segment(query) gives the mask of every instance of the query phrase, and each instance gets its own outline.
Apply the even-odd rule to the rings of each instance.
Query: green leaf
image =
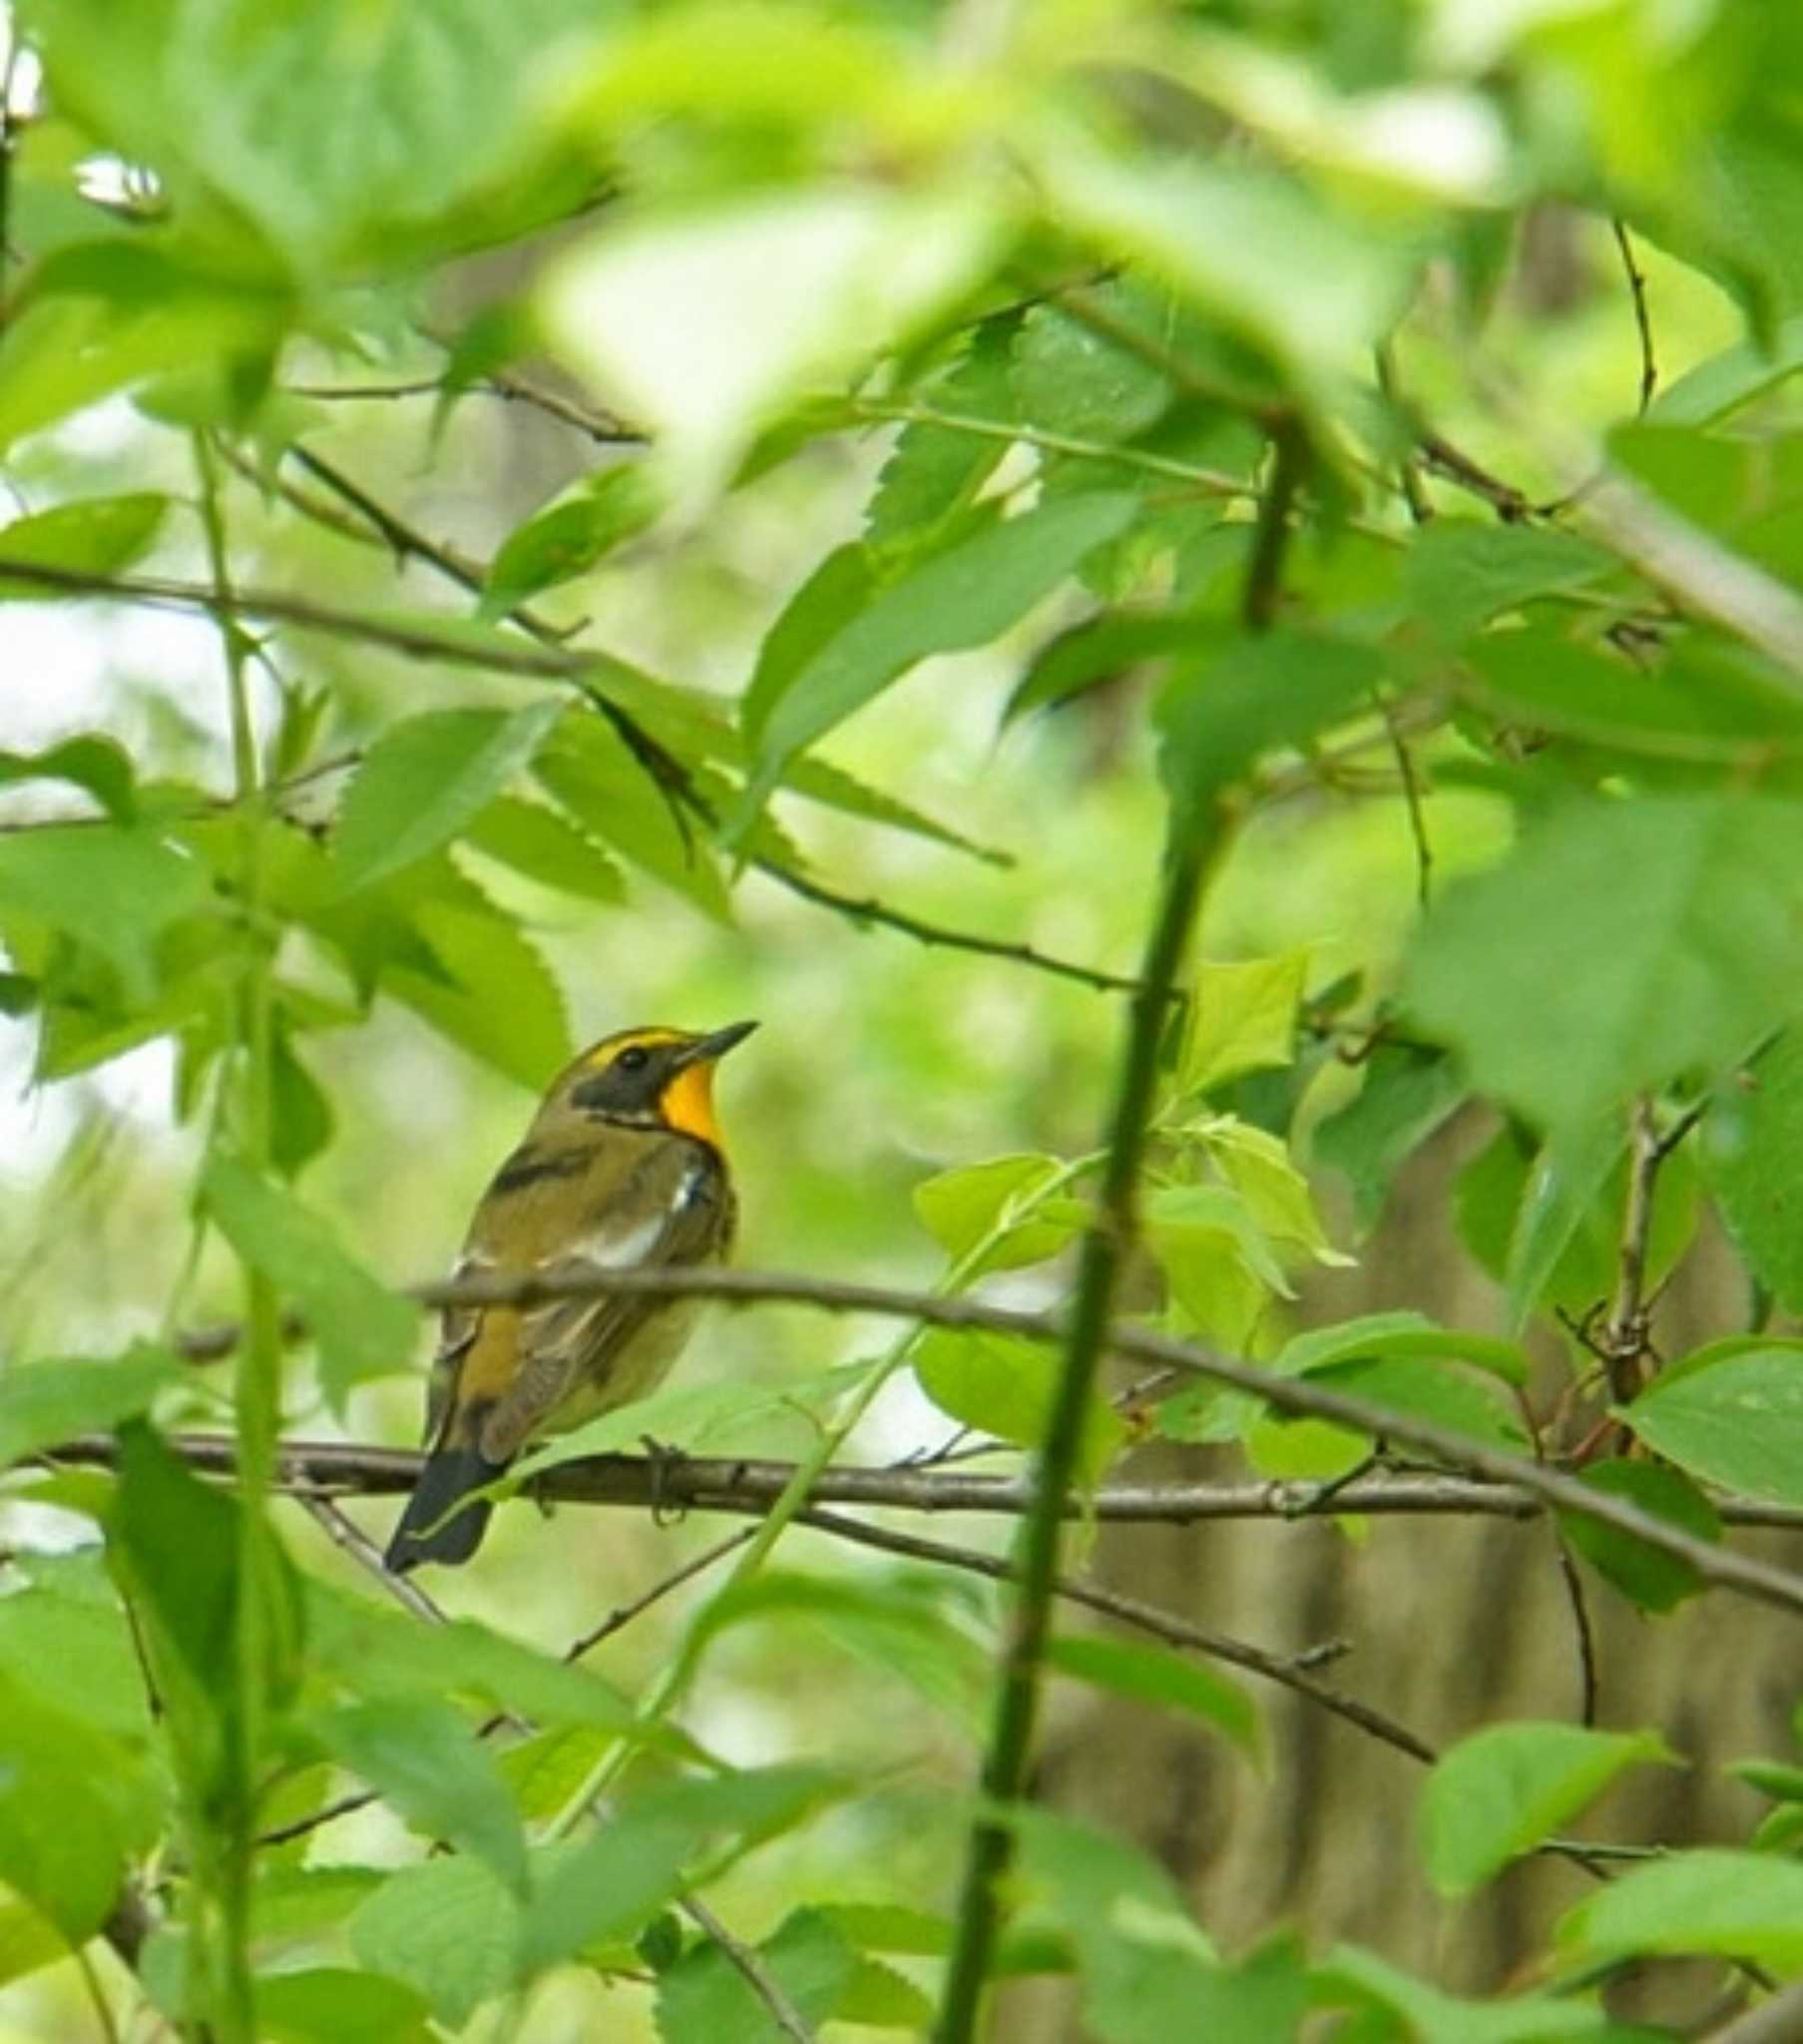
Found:
[[[183,1367],[175,1358],[153,1350],[134,1350],[116,1361],[63,1360],[13,1365],[0,1371],[0,1465],[10,1465],[84,1433],[110,1430],[124,1420],[145,1412],[157,1394],[183,1378]]]
[[[1754,339],[1741,340],[1696,364],[1657,393],[1646,415],[1650,423],[1682,426],[1708,426],[1766,394],[1803,369],[1803,315],[1785,319],[1769,347]]]
[[[430,973],[401,958],[386,967],[382,983],[445,1037],[522,1086],[539,1093],[573,1055],[563,995],[544,958],[511,919],[472,887],[466,893],[422,899],[412,909],[411,922],[435,969]],[[507,988],[507,1000],[496,1000],[496,988]]]
[[[1314,1366],[1310,1374],[1324,1387],[1409,1416],[1415,1416],[1497,1446],[1520,1446],[1526,1438],[1521,1420],[1494,1378],[1445,1367],[1430,1353],[1411,1356],[1395,1354]]]
[[[1132,1700],[1181,1713],[1209,1724],[1254,1761],[1261,1755],[1261,1723],[1254,1703],[1233,1681],[1170,1649],[1135,1646],[1094,1636],[1071,1636],[1054,1639],[1047,1648],[1047,1662],[1064,1673]]]
[[[1370,2033],[1391,2044],[1653,2044],[1652,2033],[1615,2025],[1604,2011],[1568,1994],[1516,1995],[1486,2003],[1455,1997],[1407,1975],[1376,1954],[1342,1945],[1331,1952],[1315,1976],[1319,1999],[1334,2007],[1377,2008],[1394,2016],[1404,2027]],[[1369,2034],[1348,2025],[1348,2038]]]
[[[1034,427],[1097,442],[1111,443],[1132,440],[1155,424],[1172,401],[1175,386],[1163,370],[1127,344],[1087,324],[1054,301],[1034,306],[1023,321],[1013,352],[1012,384],[1021,421]],[[1106,282],[1095,289],[1092,301],[1105,316],[1131,317],[1130,287]]]
[[[127,1751],[92,1725],[62,1713],[0,1673],[0,1878],[54,1924],[73,1945],[80,1945],[100,1926],[117,1897],[129,1848],[142,1839],[143,1778]]]
[[[1655,1733],[1604,1733],[1565,1724],[1514,1722],[1485,1728],[1459,1742],[1434,1765],[1422,1796],[1420,1830],[1427,1871],[1437,1891],[1452,1898],[1468,1894],[1495,1876],[1509,1860],[1533,1849],[1584,1808],[1629,1766],[1676,1763]]]
[[[619,545],[643,532],[656,520],[662,504],[642,465],[624,462],[597,472],[511,532],[491,562],[476,615],[491,622],[508,616],[538,593],[586,574]]]
[[[762,717],[749,728],[758,745],[758,769],[729,828],[741,839],[791,759],[870,701],[923,658],[987,645],[1050,594],[1090,553],[1125,530],[1136,512],[1136,499],[1127,494],[1099,492],[1049,502],[992,527],[931,558],[876,594],[813,653],[780,691],[757,705]]]
[[[1702,1174],[1738,1252],[1787,1312],[1803,1312],[1803,1234],[1796,1205],[1796,1164],[1803,1155],[1803,1035],[1790,1029],[1764,1050],[1746,1072],[1717,1089],[1699,1133]]]
[[[272,2044],[430,2044],[435,2034],[427,2020],[427,2004],[422,1995],[396,1981],[347,1968],[313,1967],[260,1974],[255,1987],[258,2033]]]
[[[527,1870],[525,1836],[494,1755],[479,1743],[463,1718],[442,1702],[418,1697],[369,1703],[311,1718],[308,1727],[340,1764],[372,1786],[411,1827],[479,1856],[517,1893],[525,1893]]]
[[[1255,636],[1226,637],[1172,676],[1158,699],[1155,716],[1163,738],[1162,768],[1167,788],[1182,802],[1205,809],[1265,753],[1277,747],[1301,745],[1320,731],[1366,708],[1371,691],[1382,678],[1382,663],[1371,648],[1323,636],[1280,629]]]
[[[1803,813],[1793,804],[1733,794],[1596,801],[1565,810],[1523,842],[1501,868],[1451,888],[1430,912],[1416,945],[1409,977],[1411,1003],[1427,1026],[1462,1049],[1478,1084],[1554,1129],[1579,1126],[1637,1091],[1662,1085],[1691,1067],[1720,1065],[1793,1010],[1803,966],[1803,930],[1793,858]]]
[[[116,1739],[132,1742],[147,1739],[153,1726],[142,1663],[126,1612],[100,1564],[98,1548],[71,1555],[29,1559],[30,1585],[0,1597],[0,1666],[48,1705],[76,1714]]]
[[[1576,1962],[1632,1954],[1724,1956],[1766,1964],[1789,1973],[1803,1963],[1803,1863],[1769,1854],[1718,1849],[1691,1849],[1624,1873],[1586,1898],[1562,1919],[1557,1934],[1563,1955]]]
[[[1393,1358],[1466,1363],[1515,1385],[1527,1384],[1529,1364],[1518,1345],[1489,1336],[1442,1328],[1418,1311],[1404,1309],[1361,1316],[1296,1335],[1282,1349],[1270,1367],[1282,1374],[1305,1374],[1356,1361]]]
[[[984,434],[921,421],[904,425],[878,479],[865,516],[865,536],[874,550],[889,553],[930,544],[976,503],[978,494],[1009,449],[1006,433]],[[1012,412],[1009,372],[1011,350],[1021,322],[1011,311],[977,323],[965,354],[948,373],[915,389],[913,399],[943,413],[1006,425]]]
[[[1447,641],[1463,640],[1499,614],[1552,593],[1582,587],[1608,574],[1614,564],[1607,552],[1574,535],[1536,525],[1487,523],[1457,518],[1436,518],[1416,535],[1408,551],[1405,584],[1412,610]]]
[[[147,551],[157,536],[170,500],[151,492],[67,502],[0,527],[0,562],[17,565],[44,566],[103,576],[123,571]],[[0,597],[43,601],[60,593],[41,584],[0,576]]]
[[[418,1339],[418,1314],[410,1304],[386,1288],[343,1251],[333,1231],[314,1213],[234,1159],[216,1154],[203,1176],[203,1196],[210,1213],[236,1252],[264,1275],[302,1311],[319,1349],[322,1385],[335,1409],[341,1412],[350,1391],[362,1380],[407,1369]]]
[[[559,810],[534,802],[502,794],[476,814],[464,828],[464,843],[535,881],[588,900],[612,904],[625,898],[624,879],[614,860]]]
[[[1199,1093],[1246,1072],[1286,1066],[1293,1061],[1297,1011],[1303,991],[1307,962],[1306,953],[1297,951],[1270,958],[1200,966],[1191,989],[1187,1026],[1174,1086],[1180,1094]]]
[[[21,1901],[0,1901],[0,1984],[9,1985],[65,1957],[70,1949],[62,1932],[43,1913]]]
[[[1643,1612],[1665,1613],[1706,1586],[1692,1564],[1581,1513],[1561,1513],[1561,1532],[1571,1547]],[[1699,1539],[1719,1542],[1722,1531],[1719,1515],[1701,1491],[1681,1473],[1661,1463],[1611,1459],[1579,1471],[1579,1481],[1602,1494],[1617,1497]]]
[[[1117,678],[1136,668],[1179,655],[1209,628],[1195,618],[1180,614],[1108,612],[1090,618],[1051,639],[1035,656],[1002,712],[1004,727],[1034,711],[1056,707],[1101,682]]]
[[[1055,1351],[1018,1337],[981,1330],[931,1329],[925,1333],[914,1351],[914,1371],[923,1391],[939,1409],[961,1424],[1024,1447],[1037,1448],[1043,1443],[1057,1391],[1061,1361]],[[1086,1413],[1079,1462],[1082,1481],[1094,1481],[1126,1439],[1126,1424],[1105,1400],[1097,1395]]]
[[[1613,1232],[1597,1221],[1603,1196],[1627,1149],[1625,1131],[1613,1117],[1605,1117],[1586,1128],[1556,1130],[1527,1174],[1507,1246],[1505,1265],[1509,1327],[1519,1334],[1540,1306],[1574,1284],[1591,1298],[1598,1295],[1604,1256],[1614,1256]],[[1605,1251],[1600,1244],[1604,1232],[1608,1237]]]
[[[1775,1338],[1736,1343],[1718,1359],[1692,1358],[1692,1365],[1664,1373],[1626,1408],[1624,1416],[1640,1439],[1696,1478],[1774,1502],[1803,1505],[1803,1342]]]
[[[664,2044],[781,2044],[794,2030],[780,2030],[740,1971],[712,1939],[693,1941],[671,1968],[660,1973],[657,1989],[657,2024]],[[858,1975],[858,1957],[824,1914],[806,1909],[789,1913],[775,1933],[756,1947],[759,1961],[805,2023],[815,2027],[839,2012]]]
[[[93,796],[115,823],[130,824],[136,813],[135,767],[130,756],[113,740],[103,735],[89,734],[65,740],[34,754],[0,751],[0,786],[38,779],[57,779],[80,787]]]
[[[439,2022],[460,2031],[480,2004],[506,1991],[513,1978],[521,1920],[520,1904],[504,1882],[479,1859],[445,1855],[395,1873],[354,1909],[344,1924],[350,1948],[362,1965],[414,1987],[425,1996]]]
[[[520,1977],[526,1981],[599,1939],[630,1935],[682,1889],[685,1870],[705,1857],[710,1867],[724,1854],[734,1856],[802,1821],[840,1787],[835,1778],[815,1769],[793,1767],[758,1770],[706,1780],[683,1780],[648,1789],[612,1812],[607,1823],[538,1884],[522,1925]]]
[[[539,295],[539,310],[551,343],[656,438],[659,462],[679,508],[694,510],[728,477],[762,427],[809,390],[853,371],[963,291],[990,257],[998,227],[980,190],[967,182],[951,190],[840,179],[809,184],[752,186],[680,212],[610,208],[604,224],[553,264]],[[729,322],[697,316],[697,306],[731,304]]]
[[[133,1000],[148,1000],[152,989],[151,960],[157,938],[171,923],[205,905],[208,879],[198,861],[186,858],[149,830],[110,824],[41,827],[0,837],[0,911],[18,911],[38,918],[97,951],[118,968]]]
[[[1311,1141],[1316,1161],[1342,1173],[1352,1186],[1356,1223],[1361,1234],[1369,1233],[1380,1217],[1401,1164],[1463,1105],[1469,1088],[1454,1063],[1443,1054],[1379,1042],[1363,1061],[1363,1085],[1352,1101],[1317,1125]]]
[[[345,791],[335,827],[334,856],[346,890],[357,888],[425,857],[459,833],[531,760],[549,731],[566,713],[561,700],[549,699],[512,715],[478,710],[433,711],[390,727],[367,752]]]
[[[586,827],[632,862],[717,920],[727,919],[726,894],[711,850],[698,835],[699,821],[681,808],[676,791],[660,786],[601,717],[588,712],[566,715],[538,755],[533,768],[542,785]]]
[[[428,1628],[385,1608],[309,1580],[305,1607],[313,1660],[353,1693],[375,1700],[422,1695],[465,1698],[545,1725],[584,1725],[627,1736],[637,1723],[631,1701],[594,1671],[549,1658],[470,1619]]]
[[[942,1172],[914,1186],[912,1198],[917,1218],[956,1266],[968,1259],[991,1237],[997,1238],[970,1273],[1026,1267],[1057,1254],[1070,1240],[1074,1229],[1069,1215],[1051,1215],[1038,1196],[1066,1169],[1059,1159],[1038,1152],[996,1158]]]
[[[980,1737],[986,1718],[990,1656],[984,1643],[955,1623],[942,1585],[918,1576],[863,1577],[852,1581],[768,1568],[744,1584],[726,1588],[706,1605],[684,1642],[684,1659],[691,1665],[714,1638],[730,1627],[771,1617],[807,1621],[876,1669],[904,1680],[951,1716],[973,1738]]]

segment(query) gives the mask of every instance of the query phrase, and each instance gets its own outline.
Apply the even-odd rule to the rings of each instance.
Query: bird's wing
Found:
[[[546,1213],[518,1212],[506,1227],[486,1200],[470,1248],[479,1255],[500,1238],[510,1244],[505,1269],[553,1279],[600,1272],[701,1261],[722,1249],[730,1225],[729,1198],[720,1164],[711,1151],[681,1136],[656,1132],[627,1144],[592,1146],[586,1154],[581,1188],[563,1187],[560,1200],[540,1199]],[[489,1307],[460,1367],[456,1404],[473,1415],[482,1406],[478,1436],[483,1455],[496,1463],[508,1461],[585,1379],[602,1375],[664,1301],[647,1295],[602,1297],[555,1300],[524,1310]],[[524,1206],[540,1188],[523,1182],[515,1196]]]

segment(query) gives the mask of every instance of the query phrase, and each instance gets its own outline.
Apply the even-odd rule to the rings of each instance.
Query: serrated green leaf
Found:
[[[461,1715],[429,1696],[385,1699],[311,1717],[307,1727],[339,1763],[373,1787],[411,1827],[480,1857],[517,1893],[524,1895],[527,1875],[525,1836],[493,1754],[480,1744]]]
[[[1486,1728],[1464,1739],[1434,1765],[1421,1803],[1421,1838],[1428,1874],[1439,1892],[1450,1897],[1466,1895],[1493,1877],[1510,1860],[1535,1847],[1580,1811],[1627,1768],[1648,1763],[1671,1764],[1676,1761],[1655,1733],[1605,1733],[1566,1724],[1515,1722]]]
[[[1795,1206],[1796,1162],[1803,1153],[1803,1034],[1787,1029],[1745,1072],[1717,1089],[1699,1133],[1701,1170],[1735,1246],[1758,1278],[1788,1311],[1803,1311],[1803,1235]]]
[[[625,899],[625,882],[616,862],[563,813],[541,803],[504,795],[496,798],[474,816],[463,831],[464,843],[537,882],[589,900],[612,904]]]
[[[358,888],[427,856],[460,832],[525,767],[566,708],[559,700],[550,699],[514,714],[460,709],[429,712],[390,727],[367,752],[344,793],[334,831],[334,859],[346,890]]]
[[[850,612],[842,628],[823,640],[778,690],[772,689],[755,705],[759,718],[747,727],[758,744],[758,768],[730,828],[742,838],[790,760],[858,710],[913,666],[927,657],[986,645],[1046,597],[1091,552],[1124,531],[1136,509],[1136,498],[1100,492],[1049,503],[982,531],[924,562]]]
[[[208,1210],[238,1254],[262,1273],[302,1311],[319,1351],[322,1386],[338,1411],[357,1383],[408,1368],[418,1339],[418,1314],[410,1304],[384,1286],[347,1254],[328,1225],[289,1194],[229,1157],[215,1155],[203,1176],[203,1194]]]
[[[520,1905],[507,1886],[481,1861],[462,1856],[443,1856],[396,1872],[352,1911],[345,1925],[351,1950],[366,1968],[412,1985],[425,1996],[438,2019],[454,2030],[461,2029],[480,2004],[506,1991],[513,1978],[521,1920]]]

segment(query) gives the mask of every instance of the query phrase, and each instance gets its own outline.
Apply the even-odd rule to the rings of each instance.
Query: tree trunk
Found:
[[[1279,1923],[1303,1925],[1315,1950],[1354,1939],[1454,1990],[1493,1991],[1544,1946],[1557,1915],[1591,1889],[1593,1877],[1566,1858],[1530,1858],[1461,1906],[1440,1901],[1422,1875],[1414,1825],[1424,1768],[1304,1698],[1260,1685],[1270,1758],[1262,1776],[1207,1731],[1121,1702],[1062,1691],[1045,1744],[1040,1786],[1049,1803],[1128,1834],[1156,1855],[1188,1892],[1204,1925],[1230,1955]],[[1326,1678],[1440,1749],[1504,1717],[1578,1720],[1584,1695],[1577,1617],[1549,1520],[1375,1518],[1358,1540],[1323,1519],[1102,1529],[1093,1564],[1099,1578],[1197,1622],[1283,1653],[1344,1640]],[[1742,1842],[1761,1802],[1719,1769],[1738,1755],[1789,1752],[1797,1649],[1782,1616],[1717,1592],[1691,1601],[1669,1618],[1645,1619],[1586,1570],[1581,1595],[1593,1637],[1600,1727],[1657,1727],[1691,1767],[1637,1769],[1577,1831],[1623,1842]],[[1467,1116],[1428,1147],[1406,1174],[1359,1267],[1321,1286],[1310,1310],[1325,1320],[1406,1304],[1451,1325],[1483,1329],[1498,1323],[1498,1295],[1452,1236],[1452,1181],[1485,1133]],[[1718,1236],[1701,1240],[1658,1306],[1658,1337],[1670,1356],[1737,1326],[1745,1283]],[[1062,1983],[1017,1989],[1008,2007],[1010,2036],[1037,2040],[1081,2034]],[[1670,2020],[1693,2013],[1721,1983],[1669,1971],[1630,1990],[1623,2011]],[[1158,1446],[1138,1458],[1137,1475],[1206,1474],[1211,1450]],[[1795,1567],[1803,1558],[1798,1537],[1735,1535],[1738,1542]]]

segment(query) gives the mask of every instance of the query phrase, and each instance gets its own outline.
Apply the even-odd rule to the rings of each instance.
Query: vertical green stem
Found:
[[[218,2025],[222,2037],[252,2044],[255,2032],[248,1921],[254,1838],[256,1758],[263,1743],[275,1555],[266,1514],[279,1437],[280,1349],[278,1300],[270,1280],[245,1259],[242,1270],[247,1339],[240,1345],[235,1384],[240,1542],[237,1577],[235,1680],[237,1709],[225,1717],[236,1731],[236,1750],[225,1761],[216,1842],[222,1936]],[[271,1049],[270,957],[263,930],[265,808],[248,689],[248,650],[233,606],[219,469],[204,430],[193,437],[202,518],[225,656],[238,842],[237,888],[242,937],[235,1014],[233,1129],[239,1154],[258,1173],[267,1169],[271,1145],[270,1069]]]
[[[1120,1269],[1133,1233],[1137,1180],[1155,1084],[1158,1050],[1168,1001],[1199,903],[1213,835],[1192,818],[1189,828],[1175,822],[1165,888],[1130,1011],[1096,1220],[1085,1237],[1058,1389],[1037,1467],[1034,1503],[1025,1523],[1020,1584],[1004,1651],[995,1715],[979,1788],[991,1807],[1019,1802],[1026,1790],[1063,1531],[1063,1505],[1076,1475],[1085,1423],[1113,1309]],[[936,2030],[938,2044],[965,2044],[973,2036],[999,1920],[999,1886],[1010,1857],[1013,1837],[1005,1817],[985,1814],[972,1828],[953,1952]]]

